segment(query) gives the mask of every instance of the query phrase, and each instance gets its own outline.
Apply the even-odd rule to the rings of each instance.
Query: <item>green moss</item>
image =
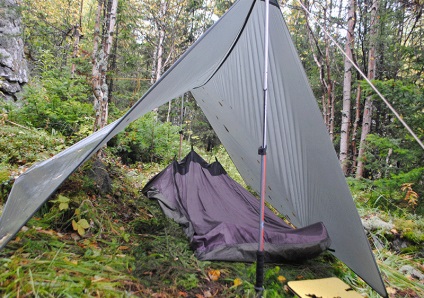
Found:
[[[424,233],[421,231],[415,230],[413,231],[408,231],[404,233],[403,232],[403,237],[408,240],[416,244],[419,244],[424,242]]]
[[[0,164],[0,184],[4,183],[8,181],[9,181],[10,177],[10,172],[6,167],[2,167]]]
[[[422,247],[420,246],[415,245],[413,246],[409,246],[405,248],[401,249],[401,253],[404,254],[414,254],[419,253],[422,249]]]

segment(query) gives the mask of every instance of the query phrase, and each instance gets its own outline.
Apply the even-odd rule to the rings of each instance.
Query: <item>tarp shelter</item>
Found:
[[[239,0],[181,56],[123,117],[55,156],[33,166],[16,180],[5,206],[0,222],[0,248],[4,246],[71,173],[115,135],[133,121],[155,108],[189,91],[193,94],[198,104],[204,112],[246,183],[259,193],[260,181],[260,164],[257,149],[261,144],[262,122],[262,85],[264,22],[264,0]],[[298,228],[322,221],[325,225],[331,238],[334,254],[381,295],[388,296],[385,287],[333,147],[326,130],[318,107],[276,0],[272,0],[270,9],[268,106],[267,201]]]
[[[165,214],[183,226],[198,259],[205,260],[242,261],[251,262],[256,261],[256,255],[258,244],[259,227],[258,222],[260,206],[260,201],[229,176],[218,161],[208,164],[193,149],[179,164],[176,160],[149,181],[143,189],[143,193],[149,198],[157,200]],[[269,208],[265,208],[264,234],[265,242],[265,262],[295,261],[303,260],[315,257],[328,248],[331,242],[322,221],[296,230],[272,212]]]

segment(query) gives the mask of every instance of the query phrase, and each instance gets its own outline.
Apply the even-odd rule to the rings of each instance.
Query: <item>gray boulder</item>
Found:
[[[23,85],[28,82],[28,69],[27,62],[24,55],[24,45],[22,37],[21,20],[18,7],[16,0],[0,0],[0,98],[3,98],[7,100],[17,100],[18,96],[17,95],[22,89]]]

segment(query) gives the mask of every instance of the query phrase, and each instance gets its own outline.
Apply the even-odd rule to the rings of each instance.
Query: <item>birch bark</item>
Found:
[[[96,20],[95,24],[93,48],[92,61],[92,86],[94,97],[94,106],[96,113],[95,118],[94,129],[92,130],[96,131],[106,126],[108,117],[108,86],[106,82],[106,75],[108,68],[108,61],[112,45],[115,29],[118,0],[98,0],[98,5],[96,13]],[[106,14],[104,20],[102,21],[101,13],[106,7]],[[100,36],[100,27],[102,22],[104,26],[102,30],[104,36]]]
[[[341,130],[340,151],[339,158],[343,172],[347,175],[349,168],[349,140],[351,121],[351,104],[352,74],[352,70],[353,64],[349,61],[354,59],[353,55],[354,41],[354,30],[356,22],[356,0],[350,0],[348,14],[348,28],[346,36],[346,40],[345,51],[348,58],[345,58],[344,65],[343,97],[343,104],[341,126]]]

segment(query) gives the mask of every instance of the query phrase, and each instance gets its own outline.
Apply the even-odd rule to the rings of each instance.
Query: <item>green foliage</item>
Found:
[[[27,86],[24,97],[25,103],[21,109],[16,109],[9,111],[9,115],[10,119],[21,124],[44,129],[51,132],[57,131],[66,136],[71,136],[87,126],[91,127],[93,122],[93,109],[91,104],[87,102],[88,86],[83,78],[71,78],[63,75],[54,70],[45,72],[43,78],[39,81],[34,81]]]
[[[134,250],[134,254],[137,261],[135,265],[136,268],[134,273],[146,286],[149,285],[153,291],[158,291],[165,285],[170,292],[189,291],[198,287],[200,280],[206,276],[206,267],[210,263],[198,261],[189,247],[188,242],[180,227],[174,222],[164,216],[156,202],[152,201],[148,201],[144,203],[151,215],[140,224],[140,219],[134,224],[135,231],[139,233],[149,230],[154,231],[154,234],[146,233],[142,234],[144,238]]]
[[[7,165],[0,163],[0,205],[4,199],[11,188],[11,180],[12,182],[11,172],[10,168]],[[0,214],[1,216],[1,211]]]
[[[64,148],[64,140],[59,138],[54,137],[43,131],[32,129],[28,129],[18,126],[5,125],[0,128],[0,164],[8,164],[9,166],[26,165],[46,159],[56,152]]]
[[[26,226],[18,235],[6,248],[0,252],[0,265],[4,270],[0,270],[0,296],[17,296],[23,293],[34,296],[65,296],[72,297],[100,295],[110,297],[132,296],[134,292],[143,290],[131,273],[134,259],[128,252],[123,235],[127,234],[127,241],[135,235],[128,233],[121,219],[128,218],[124,214],[137,211],[139,216],[143,216],[143,211],[139,211],[127,200],[127,196],[119,195],[120,200],[112,200],[118,193],[118,188],[128,187],[126,178],[118,179],[124,173],[118,168],[114,168],[116,176],[116,183],[119,183],[108,197],[99,197],[95,195],[94,190],[83,186],[83,176],[89,176],[90,163],[70,178],[61,188],[61,193],[42,207]],[[85,232],[78,235],[72,228],[71,221],[75,221]],[[130,190],[129,195],[135,194]]]
[[[395,174],[405,173],[424,166],[422,162],[424,156],[424,152],[415,141],[405,132],[404,128],[400,126],[398,122],[390,117],[389,123],[385,125],[385,131],[369,135],[367,139],[366,162],[366,168],[371,178],[388,178]],[[421,119],[418,121],[409,121],[410,125],[415,122],[414,130],[418,133],[418,137],[422,138],[424,129],[423,125],[424,121],[421,111],[415,111],[414,114],[410,114],[409,117],[405,117],[406,123],[413,118]]]
[[[66,197],[60,194],[56,200],[49,201],[52,203],[57,203],[60,211],[65,210],[69,208],[69,198]]]
[[[416,199],[412,200],[407,196],[409,196],[408,192],[416,193],[414,189],[419,189],[420,187],[415,188],[414,181],[417,181],[418,186],[424,173],[424,168],[419,168],[406,173],[402,173],[398,175],[393,175],[389,178],[379,179],[374,181],[363,179],[362,180],[348,179],[350,187],[359,208],[378,208],[380,212],[389,212],[390,214],[403,217],[414,214],[423,216],[424,205],[423,203],[422,192]],[[405,185],[411,185],[410,191],[406,189]]]
[[[369,135],[367,138],[365,159],[366,163],[365,167],[369,178],[375,180],[375,186],[382,191],[380,194],[386,201],[402,207],[403,199],[406,195],[401,190],[402,184],[409,183],[413,185],[413,190],[418,196],[417,205],[413,208],[409,208],[420,214],[424,214],[424,209],[422,201],[424,194],[424,152],[414,139],[409,135],[401,124],[386,107],[375,101],[375,105],[378,110],[376,114],[374,133]],[[422,100],[424,96],[423,90],[415,85],[400,81],[388,80],[386,81],[373,81],[376,86],[390,101],[406,123],[410,125],[420,139],[424,138],[424,115],[422,112]],[[367,84],[363,84],[363,88],[366,94],[375,96],[372,90]]]
[[[124,163],[129,164],[139,161],[148,162],[163,162],[167,163],[178,155],[179,141],[179,127],[174,126],[170,123],[163,123],[156,119],[155,112],[151,112],[134,122],[123,132],[118,135],[108,143],[112,151],[120,157]]]
[[[407,81],[395,80],[392,79],[383,81],[379,80],[374,80],[373,83],[377,88],[389,101],[398,112],[405,122],[409,124],[420,138],[424,133],[424,117],[422,107],[424,93],[423,89],[413,83],[408,83]],[[391,111],[379,100],[377,96],[368,83],[361,81],[361,86],[364,91],[366,96],[369,95],[376,99],[374,102],[378,111],[375,116],[376,123],[378,131],[381,135],[385,135],[389,137],[401,139],[408,144],[413,139],[407,133],[400,122],[396,119]],[[410,144],[414,146],[409,149],[415,148],[419,145],[414,142]]]
[[[0,165],[0,184],[2,184],[8,181],[9,181],[10,177],[10,172],[7,168],[6,166],[2,165]]]
[[[31,129],[15,125],[9,125],[9,121],[4,124],[0,126],[0,203],[5,200],[12,187],[15,178],[21,174],[34,163],[48,158],[65,147],[63,139],[50,136],[46,131]]]
[[[75,231],[77,231],[80,236],[84,236],[85,234],[86,228],[87,230],[90,226],[87,220],[85,219],[82,219],[78,220],[78,222],[74,220],[72,220],[72,226]]]
[[[409,214],[402,217],[398,217],[394,219],[394,223],[397,230],[398,229],[401,234],[403,238],[416,245],[424,245],[424,217],[417,215]]]
[[[92,169],[91,161],[80,169],[59,189],[59,194],[43,207],[43,212],[38,212],[27,226],[32,228],[20,232],[17,239],[12,241],[4,252],[0,252],[0,266],[7,269],[0,272],[0,280],[7,281],[0,285],[0,294],[28,293],[77,296],[98,293],[105,296],[128,296],[135,295],[148,297],[159,293],[165,297],[176,297],[180,295],[194,297],[208,292],[225,297],[254,297],[255,264],[216,262],[203,262],[196,259],[180,226],[165,217],[156,202],[139,197],[140,181],[160,170],[157,165],[144,165],[142,174],[139,168],[119,165],[114,156],[106,155],[105,162],[111,167],[110,172],[113,179],[111,192],[101,195],[89,175]],[[373,292],[348,269],[328,253],[318,258],[299,264],[267,264],[265,268],[265,286],[264,297],[293,297],[284,287],[289,280],[329,277],[336,275],[355,287],[359,291],[373,297]],[[387,253],[381,258],[386,264],[383,272],[391,277],[389,286],[412,286],[403,275],[396,273],[404,262],[401,256],[387,260]],[[422,221],[416,216],[393,222],[404,237],[413,237],[424,226],[416,224]],[[352,180],[357,194],[368,193],[376,188],[371,182]],[[72,219],[76,222],[85,218],[90,225],[83,235],[79,235],[72,228]],[[224,165],[231,162],[224,149],[217,147],[215,153]],[[212,280],[210,271],[219,271],[220,275],[217,280]],[[417,293],[423,293],[416,285],[410,288]],[[213,160],[214,156],[205,155],[206,159]],[[410,246],[410,252],[417,250]]]
[[[100,293],[110,297],[121,297],[131,291],[132,286],[137,284],[135,280],[130,273],[130,264],[134,259],[130,256],[124,255],[116,256],[116,245],[110,247],[88,240],[81,241],[79,246],[75,245],[73,240],[50,230],[38,229],[30,229],[24,235],[22,242],[17,241],[0,254],[0,263],[3,269],[0,273],[0,293],[6,297],[18,296],[24,293],[35,297],[60,296],[74,297],[81,296],[91,297]],[[40,255],[44,256],[39,259]]]

